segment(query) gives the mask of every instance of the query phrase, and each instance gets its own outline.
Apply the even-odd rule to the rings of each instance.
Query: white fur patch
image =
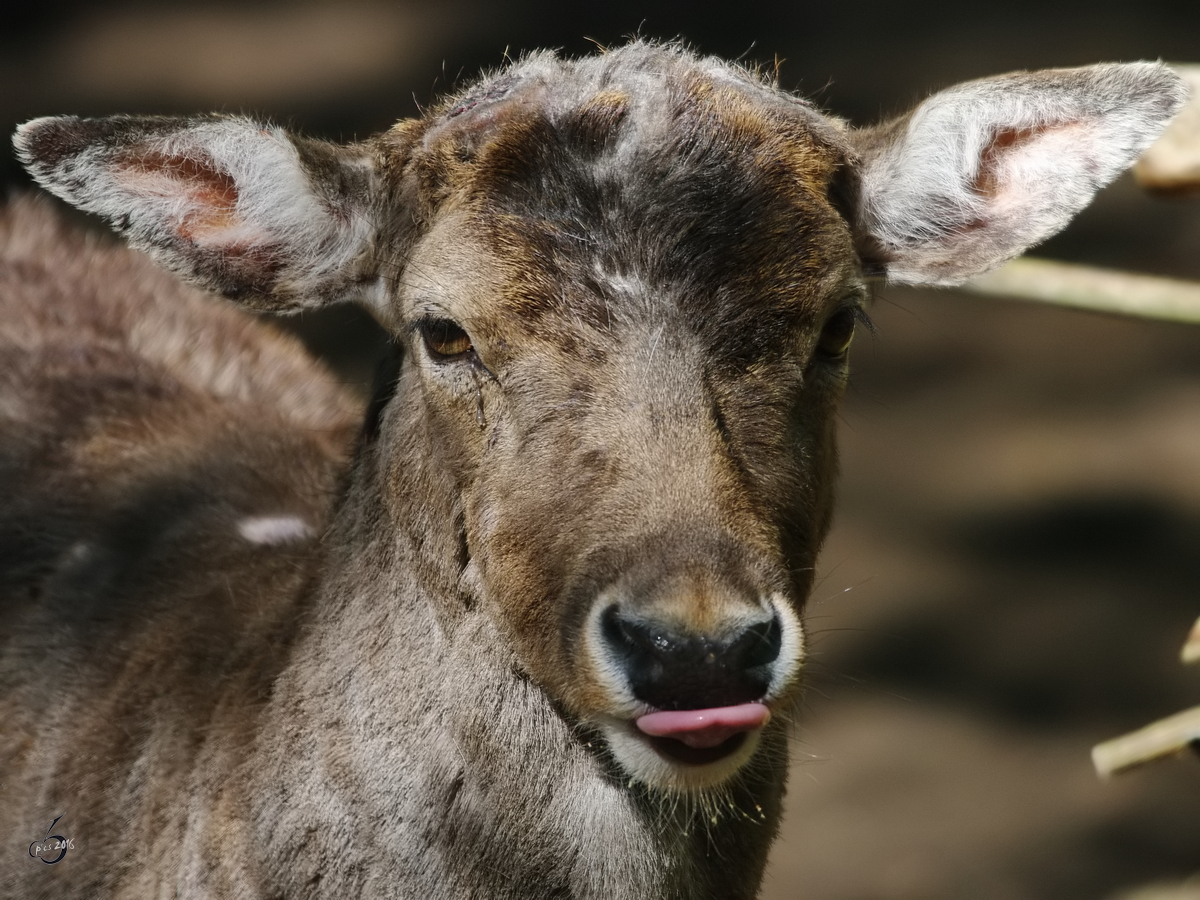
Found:
[[[310,539],[315,531],[306,521],[299,517],[290,515],[278,516],[248,517],[238,522],[238,533],[246,540],[252,543],[262,545],[276,545]]]

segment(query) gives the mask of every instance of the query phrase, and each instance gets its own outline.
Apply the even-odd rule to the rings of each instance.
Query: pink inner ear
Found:
[[[217,235],[240,230],[244,224],[237,215],[238,191],[233,178],[206,159],[193,156],[168,155],[155,152],[145,152],[125,158],[117,168],[117,179],[123,188],[143,199],[157,198],[167,201],[179,211],[173,216],[175,229],[181,238],[197,243],[227,243]]]
[[[1081,118],[997,130],[982,152],[978,171],[971,189],[991,207],[994,214],[1009,211],[1024,216],[1032,203],[1036,209],[1055,194],[1054,187],[1057,182],[1074,183],[1080,179],[1096,182],[1101,176],[1094,150],[1096,140],[1093,123]]]
[[[1042,125],[1000,129],[995,132],[991,140],[983,151],[977,176],[972,186],[975,193],[990,199],[995,198],[1005,186],[1000,175],[1004,165],[1002,159],[1012,152],[1019,152],[1022,148],[1061,126],[1061,123],[1046,123]]]

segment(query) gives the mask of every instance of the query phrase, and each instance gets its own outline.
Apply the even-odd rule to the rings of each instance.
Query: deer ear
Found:
[[[884,270],[890,280],[904,283],[955,284],[993,267],[1058,232],[1100,189],[1136,160],[1182,106],[1188,92],[1181,79],[1162,63],[1133,63],[1015,74],[966,83],[932,96],[900,120],[852,134],[860,157],[858,223],[864,261]]]
[[[40,184],[69,203],[104,217],[133,243],[185,278],[253,308],[281,310],[320,306],[335,300],[356,299],[370,306],[383,306],[373,248],[376,230],[370,201],[375,180],[375,163],[366,148],[338,146],[294,137],[282,129],[239,117],[216,116],[197,118],[118,117],[90,120],[69,117],[36,119],[18,128],[14,141],[19,157]]]

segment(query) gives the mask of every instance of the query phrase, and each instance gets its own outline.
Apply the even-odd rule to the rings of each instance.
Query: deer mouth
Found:
[[[737,753],[744,745],[749,735],[758,733],[771,718],[767,707],[760,703],[747,703],[733,706],[694,710],[662,711],[643,715],[634,721],[638,731],[645,735],[651,747],[660,754],[677,763],[689,766],[703,766],[718,762]]]
[[[768,707],[761,703],[747,703],[734,706],[686,710],[653,712],[630,719],[605,717],[598,724],[618,764],[634,779],[654,788],[670,792],[695,793],[714,789],[734,776],[756,752],[762,733],[770,718]]]
[[[675,762],[691,766],[703,766],[718,762],[735,753],[745,741],[746,736],[743,732],[732,736],[718,744],[710,747],[694,747],[681,740],[669,738],[651,737],[648,742],[657,752]]]

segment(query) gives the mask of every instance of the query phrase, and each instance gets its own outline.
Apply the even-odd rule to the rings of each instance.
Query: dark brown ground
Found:
[[[1200,873],[1200,760],[1172,761],[1102,784],[1091,771],[1090,745],[1200,701],[1200,670],[1177,665],[1178,646],[1200,609],[1200,328],[1133,322],[944,293],[888,289],[873,306],[878,336],[859,336],[853,385],[843,413],[844,474],[840,510],[811,609],[814,660],[808,719],[798,738],[789,812],[763,897],[775,900],[1102,900],[1136,884]],[[302,3],[118,1],[102,5],[50,0],[11,13],[0,37],[0,126],[51,113],[260,111],[325,136],[348,137],[388,126],[463,72],[501,62],[502,52],[556,45],[576,54],[639,29],[647,36],[686,36],[705,51],[766,61],[785,56],[782,81],[861,123],[901,109],[933,87],[1015,68],[1142,58],[1200,62],[1200,4],[1015,1],[1001,5],[763,2],[712,5],[620,0],[581,9],[545,2],[318,0]],[[1200,203],[1151,201],[1124,180],[1040,254],[1200,279]],[[355,377],[370,371],[374,334],[352,311],[341,310],[299,321],[305,335]],[[4,155],[0,175],[8,185],[23,183],[11,156]]]
[[[1200,701],[1200,673],[1177,664],[1178,649],[1200,605],[1200,331],[941,294],[888,290],[874,309],[880,337],[855,347],[857,376],[843,415],[844,475],[839,519],[823,556],[823,576],[811,609],[815,664],[808,725],[799,737],[784,838],[776,852],[766,898],[986,898],[990,900],[1100,898],[1127,884],[1200,871],[1200,760],[1172,761],[1101,784],[1090,767],[1090,745]]]

